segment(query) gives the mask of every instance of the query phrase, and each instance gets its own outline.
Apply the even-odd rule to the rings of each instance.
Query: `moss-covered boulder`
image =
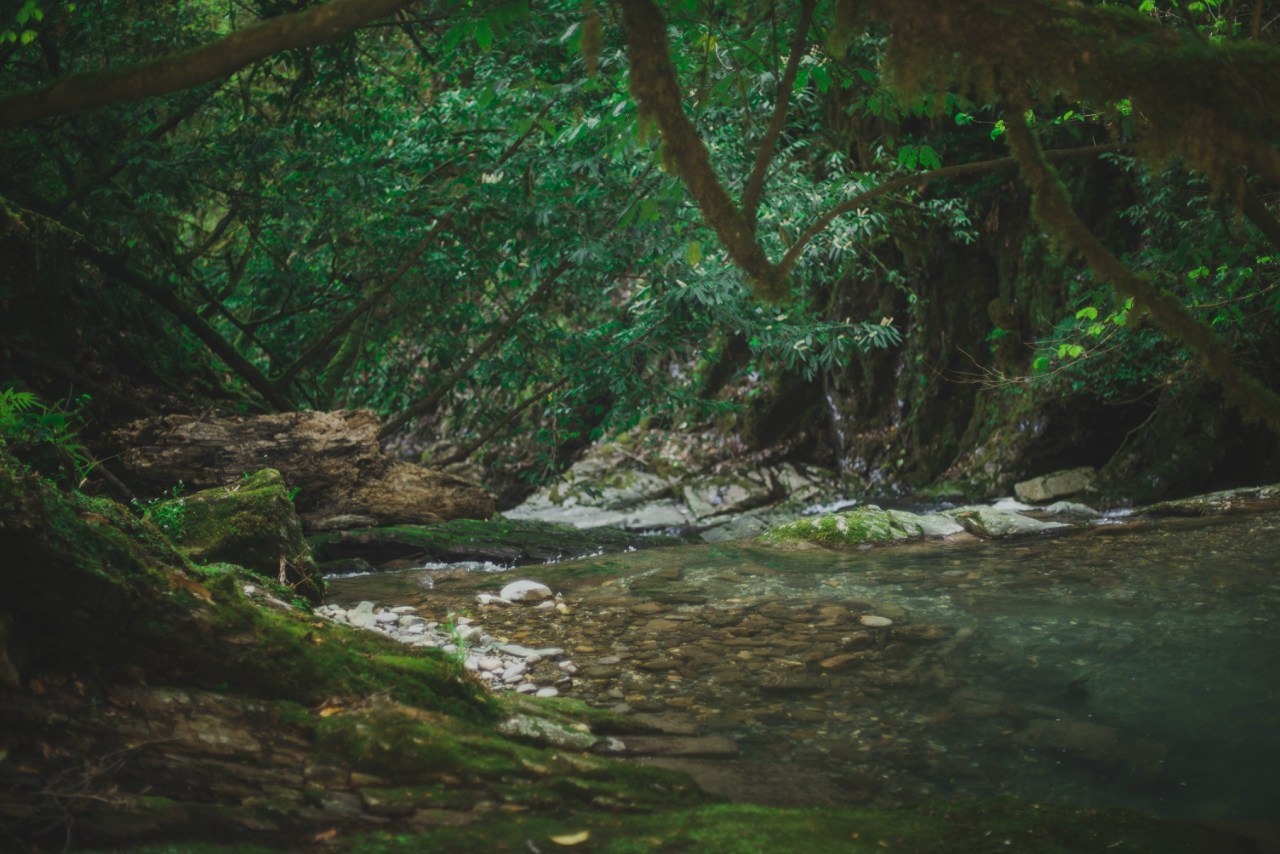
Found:
[[[1140,512],[1147,515],[1164,516],[1204,516],[1233,511],[1247,511],[1269,509],[1280,503],[1280,483],[1262,486],[1227,490],[1160,502],[1142,508]]]
[[[602,551],[617,551],[678,543],[677,538],[660,535],[640,535],[612,528],[596,528],[586,532],[567,525],[527,519],[511,519],[498,516],[488,520],[460,519],[434,525],[404,525],[326,532],[311,535],[310,541],[319,562],[338,571],[343,562],[359,559],[375,565],[398,560],[438,561],[442,562],[481,561],[516,565],[574,558]]]
[[[984,538],[1001,538],[1041,532],[1068,527],[1065,523],[1035,519],[1014,511],[994,507],[972,506],[947,511],[946,515],[954,519],[975,535]]]
[[[204,490],[189,496],[156,502],[147,510],[151,518],[164,521],[167,532],[186,556],[199,563],[234,563],[291,588],[297,594],[317,604],[323,596],[323,579],[312,555],[282,476],[275,469],[263,469],[230,485]]]
[[[823,516],[802,518],[773,528],[760,537],[760,542],[769,545],[799,547],[810,545],[837,547],[891,543],[931,536],[946,536],[960,532],[964,529],[952,520],[938,514],[917,514],[895,510],[885,510],[873,505],[866,505],[855,509]]]

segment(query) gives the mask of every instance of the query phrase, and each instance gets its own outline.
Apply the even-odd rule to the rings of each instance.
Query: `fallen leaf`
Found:
[[[320,710],[319,717],[326,718],[335,714],[341,713],[345,709],[341,706],[330,706]]]
[[[209,590],[195,581],[179,576],[174,581],[175,585],[185,590],[194,596],[208,603],[213,603],[213,597]]]
[[[330,829],[317,833],[311,837],[311,841],[316,843],[328,841],[336,837],[338,833],[337,828],[330,828]]]
[[[551,836],[550,840],[555,843],[562,846],[574,846],[586,841],[590,836],[589,831],[584,830],[576,833],[556,836]]]

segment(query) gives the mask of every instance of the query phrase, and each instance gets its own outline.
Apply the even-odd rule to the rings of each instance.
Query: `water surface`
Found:
[[[565,690],[601,705],[675,711],[738,743],[744,768],[802,769],[827,781],[817,797],[824,802],[897,804],[931,798],[1003,795],[1076,804],[1122,804],[1164,816],[1197,819],[1269,819],[1280,814],[1280,576],[1280,513],[1111,526],[1032,540],[932,544],[847,551],[782,551],[741,544],[673,547],[494,573],[439,567],[332,581],[330,599],[344,604],[366,598],[442,612],[468,607],[473,590],[494,590],[511,577],[533,577],[564,591],[575,611],[568,619],[530,612],[491,614],[471,607],[478,622],[527,642],[565,645],[585,673]],[[858,618],[872,614],[894,620],[888,631],[863,628]]]

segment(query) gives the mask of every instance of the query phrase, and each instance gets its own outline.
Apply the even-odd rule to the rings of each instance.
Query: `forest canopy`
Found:
[[[1274,4],[974,0],[887,2],[402,2],[94,4],[23,0],[0,31],[3,245],[14,262],[1,285],[6,374],[89,391],[112,412],[164,409],[162,399],[129,394],[129,383],[252,410],[371,407],[385,417],[383,435],[451,439],[436,462],[509,454],[531,470],[548,470],[584,441],[656,420],[674,427],[733,417],[760,442],[787,441],[847,464],[837,404],[829,429],[784,422],[786,410],[843,397],[862,426],[901,428],[921,441],[916,477],[934,478],[982,440],[982,396],[1028,389],[1043,398],[1148,399],[1207,374],[1244,418],[1280,428],[1274,377],[1278,224],[1270,205],[1280,170],[1275,147],[1279,67]]]

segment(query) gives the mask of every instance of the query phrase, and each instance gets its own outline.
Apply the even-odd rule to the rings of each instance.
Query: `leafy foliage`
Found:
[[[61,405],[46,404],[36,393],[10,385],[0,390],[0,447],[47,476],[64,484],[75,485],[84,481],[97,462],[78,438],[83,422],[80,412],[90,401],[89,395],[82,395],[74,401]]]

